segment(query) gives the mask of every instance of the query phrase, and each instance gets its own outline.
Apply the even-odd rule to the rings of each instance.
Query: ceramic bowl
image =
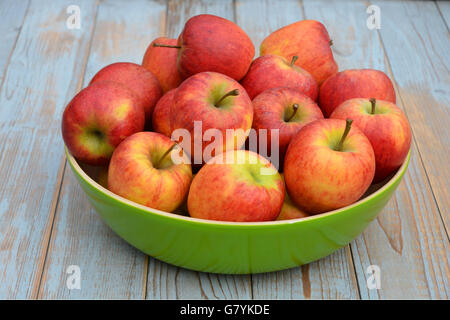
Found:
[[[140,205],[110,192],[93,179],[94,173],[88,174],[89,170],[81,167],[74,157],[70,155],[66,149],[67,159],[81,187],[94,208],[111,229],[127,242],[141,251],[159,260],[181,267],[198,271],[229,274],[243,274],[276,271],[306,264],[324,257],[346,245],[358,236],[385,206],[398,186],[408,166],[410,153],[396,173],[381,184],[373,185],[365,195],[356,203],[337,210],[304,218],[280,221],[249,223],[222,222],[198,219],[178,214],[165,212]]]

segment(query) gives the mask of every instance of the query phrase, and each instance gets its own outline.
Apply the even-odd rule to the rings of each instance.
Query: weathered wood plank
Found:
[[[347,247],[317,262],[305,266],[284,271],[252,276],[253,294],[255,299],[355,299],[359,298],[358,289],[353,268],[349,247]],[[237,1],[236,6],[236,17],[238,22],[247,31],[257,47],[258,52],[261,41],[272,32],[281,27],[304,18],[303,8],[300,1]],[[342,34],[342,38],[345,42],[346,37]]]
[[[434,4],[427,2],[376,2],[382,13],[382,25],[379,31],[386,55],[389,60],[389,71],[395,80],[398,97],[398,103],[405,111],[411,124],[414,136],[412,161],[405,178],[405,183],[400,186],[395,199],[396,210],[386,210],[368,230],[355,247],[355,262],[358,257],[365,262],[379,265],[382,271],[382,289],[377,292],[380,298],[422,298],[447,299],[449,294],[449,249],[448,236],[442,218],[448,223],[448,168],[446,158],[448,154],[448,125],[444,122],[447,118],[448,92],[449,79],[448,74],[448,41],[441,41],[448,36],[448,32]],[[370,248],[369,243],[385,244],[375,248]],[[356,270],[362,275],[364,270],[356,263]],[[369,248],[366,256],[365,245]]]
[[[441,13],[444,20],[448,30],[450,23],[450,2],[446,1],[442,1],[440,0],[435,2],[438,8],[440,13]]]
[[[2,82],[4,73],[8,64],[12,50],[15,46],[17,38],[20,32],[26,13],[30,1],[24,1],[6,0],[0,2],[0,10],[2,19],[0,21],[0,33],[2,36],[2,40],[0,43],[0,83]]]
[[[429,185],[414,140],[412,160],[406,176],[397,193],[378,217],[356,241],[352,242],[351,246],[361,295],[363,299],[390,298],[426,298],[444,296],[448,273],[448,244],[442,222]],[[395,62],[387,60],[377,30],[370,31],[366,25],[367,16],[366,11],[367,4],[363,2],[327,2],[327,3],[304,1],[305,15],[309,18],[321,20],[326,24],[334,40],[333,49],[341,70],[349,68],[373,68],[385,71],[394,80],[399,98],[398,103],[400,107],[409,112],[409,104],[402,103],[403,88],[399,87],[397,76],[393,77],[390,67]],[[378,265],[381,269],[381,290],[368,290],[366,283],[366,270],[369,265]],[[387,33],[393,33],[398,26],[398,10],[391,11],[396,15],[389,18],[393,25],[387,27],[386,7],[380,5],[382,17],[382,29]],[[409,56],[398,50],[398,43],[396,49],[401,55],[401,60]],[[410,119],[415,134],[415,121]]]
[[[148,257],[127,244],[110,230],[92,208],[68,166],[65,169],[64,179],[43,275],[39,298],[48,299],[142,299],[145,295]],[[108,64],[120,61],[128,61],[140,63],[148,43],[164,30],[166,8],[166,4],[157,1],[137,0],[128,1],[126,7],[120,0],[106,0],[99,3],[95,28],[84,80],[85,86],[97,71]],[[70,265],[78,265],[81,272],[81,290],[69,290],[65,284],[69,275],[65,272]]]
[[[84,25],[85,33],[78,30],[68,30],[65,23],[67,18],[66,7],[74,1],[60,1],[56,7],[52,1],[32,2],[13,51],[10,57],[0,95],[0,180],[2,184],[0,191],[0,298],[31,298],[36,296],[34,289],[38,287],[49,238],[62,170],[57,169],[63,157],[60,135],[60,117],[64,104],[68,97],[75,89],[82,74],[82,67],[89,43],[91,26],[95,12],[96,4],[89,1],[80,1],[86,20]]]
[[[449,45],[450,35],[447,27],[442,19],[434,2],[420,1],[402,3],[396,2],[376,2],[380,7],[384,17],[383,26],[379,31],[397,83],[402,103],[405,107],[407,115],[413,127],[414,137],[418,147],[420,157],[426,170],[427,177],[432,187],[433,193],[445,223],[448,232],[450,225],[450,200],[448,186],[450,179],[450,169],[448,165],[448,156],[450,152],[450,127],[448,123],[448,119],[450,100],[450,66]]]
[[[171,266],[150,257],[147,288],[147,299],[239,299],[251,299],[251,281],[250,276],[228,276],[189,271],[184,269]],[[167,23],[167,36],[176,38],[182,30],[184,23],[189,17],[202,13],[208,13],[217,15],[232,20],[234,18],[232,1],[169,1]]]

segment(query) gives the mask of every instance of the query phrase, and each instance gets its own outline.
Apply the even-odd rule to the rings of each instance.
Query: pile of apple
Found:
[[[148,46],[141,65],[130,63],[115,63],[105,67],[94,76],[89,85],[75,96],[65,109],[62,121],[62,134],[68,150],[79,161],[86,164],[107,167],[107,187],[112,192],[142,205],[169,212],[184,206],[192,217],[215,220],[244,222],[299,218],[344,207],[360,199],[371,184],[385,180],[402,164],[410,148],[411,130],[405,115],[395,104],[395,92],[392,82],[383,72],[370,69],[354,69],[339,72],[331,50],[332,42],[326,29],[320,22],[312,20],[299,21],[273,32],[261,44],[259,57],[254,60],[255,48],[247,34],[233,22],[213,15],[198,15],[188,20],[178,39],[157,38]],[[275,165],[260,152],[251,151],[247,143],[252,127],[256,132],[258,140],[260,130],[268,130],[266,147],[269,153],[278,151],[281,165]],[[211,148],[213,141],[210,132],[221,133],[220,152]],[[278,144],[271,143],[275,138],[271,132],[278,132]],[[188,141],[183,140],[179,132],[188,134]]]

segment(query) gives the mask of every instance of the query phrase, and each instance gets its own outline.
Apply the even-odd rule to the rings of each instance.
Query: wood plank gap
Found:
[[[41,267],[38,268],[39,272],[38,279],[39,279],[37,289],[33,284],[32,299],[41,299],[42,294],[41,289],[43,275],[47,261],[48,251],[52,236],[54,224],[56,219],[57,209],[59,204],[60,198],[67,162],[65,155],[64,154],[62,162],[62,174],[58,173],[58,176],[59,186],[57,190],[57,196],[56,201],[52,200],[50,216],[51,221],[50,228],[47,241],[46,242],[44,259]],[[85,76],[88,59],[91,52],[92,43],[96,25],[97,18],[98,14],[99,3],[97,0],[97,4],[95,13],[94,20],[91,30],[87,53],[84,57],[83,65],[83,71],[80,77],[79,81],[77,85],[77,91],[79,91],[83,84],[83,80]]]
[[[412,134],[412,143],[411,148],[414,143],[417,153],[419,156],[420,164],[423,168],[428,185],[429,185],[432,196],[437,209],[445,231],[447,236],[447,239],[450,240],[449,235],[448,228],[443,218],[441,209],[438,202],[426,168],[421,152],[420,148],[415,136],[413,126],[410,126]],[[401,91],[395,79],[392,67],[391,68],[391,63],[387,54],[383,40],[380,32],[377,29],[377,33],[383,52],[384,58],[386,62],[386,65],[388,69],[390,78],[392,79],[397,95],[400,99],[402,107],[406,105],[402,96]],[[407,108],[402,108],[405,114],[409,121],[408,113]]]
[[[51,240],[51,236],[53,232],[54,222],[55,222],[56,210],[59,204],[62,187],[62,182],[65,176],[66,160],[65,155],[63,161],[60,165],[60,168],[58,172],[58,176],[59,186],[55,192],[50,209],[50,213],[49,220],[52,221],[48,224],[50,225],[49,230],[45,230],[45,239],[47,239],[45,242],[46,244],[44,249],[45,253],[39,262],[39,266],[37,272],[38,274],[35,279],[35,284],[33,284],[33,289],[31,295],[31,299],[35,300],[39,298],[40,294],[40,290],[43,276],[43,273],[47,259],[49,245]]]
[[[353,257],[352,247],[351,244],[348,244],[347,246],[348,250],[346,250],[348,254],[346,255],[350,256],[348,258],[351,262],[352,272],[353,270],[353,275],[352,279],[354,283],[354,286],[356,286],[358,293],[358,297],[360,301],[362,299],[361,292],[358,280],[357,275],[355,264]]]
[[[144,264],[144,269],[143,286],[143,300],[146,300],[147,298],[147,288],[149,273],[149,256],[147,255],[145,255]]]

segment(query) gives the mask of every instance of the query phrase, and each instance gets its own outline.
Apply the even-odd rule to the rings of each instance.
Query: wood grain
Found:
[[[251,280],[250,276],[232,276],[212,274],[191,271],[169,265],[152,258],[150,258],[148,273],[147,290],[147,299],[251,299]],[[232,1],[169,1],[168,7],[167,26],[167,36],[176,38],[181,31],[186,20],[195,15],[203,13],[207,13],[217,15],[232,20],[234,19],[233,5]]]
[[[90,37],[91,24],[95,11],[96,4],[88,1],[80,1],[86,20],[84,33],[74,30],[68,30],[65,24],[67,17],[65,10],[72,1],[61,1],[57,7],[50,1],[32,2],[9,61],[0,94],[0,141],[0,180],[2,184],[0,191],[0,267],[0,298],[28,298],[35,297],[34,288],[38,285],[46,251],[56,203],[62,171],[57,168],[62,159],[62,145],[60,139],[60,118],[63,106],[71,92],[77,87]]]
[[[130,246],[110,230],[92,208],[68,166],[65,170],[64,179],[42,280],[39,298],[46,299],[142,299],[145,295],[148,257]],[[120,0],[109,0],[100,2],[83,85],[87,85],[94,74],[103,67],[113,62],[128,61],[140,63],[144,52],[150,41],[164,30],[166,5],[155,1],[134,0],[128,1],[125,7]],[[79,265],[81,273],[81,289],[67,289],[66,282],[69,276],[66,272],[69,265]]]
[[[445,233],[422,163],[418,161],[419,155],[414,141],[412,159],[406,175],[396,194],[375,221],[371,223],[362,236],[358,237],[351,245],[360,292],[363,299],[391,298],[427,298],[445,296],[445,284],[448,271],[446,260],[448,256],[448,244]],[[398,85],[397,75],[393,76],[390,67],[392,63],[386,55],[378,32],[369,30],[366,25],[367,16],[366,11],[367,3],[359,2],[327,2],[327,6],[320,2],[304,1],[305,17],[324,21],[334,40],[333,50],[341,70],[351,68],[375,68],[386,72],[395,81],[397,93],[400,97],[399,106],[408,112],[410,106],[401,102],[401,89]],[[366,270],[369,265],[378,265],[381,269],[381,290],[369,290],[366,283],[368,276]],[[394,33],[398,19],[392,16],[391,21],[396,24],[388,28],[386,22],[387,9],[380,5],[382,17],[382,29],[385,28],[387,33]],[[410,119],[414,133],[416,123]],[[399,54],[404,58],[403,51],[396,49]],[[395,15],[399,14],[399,10],[392,10]],[[422,217],[419,222],[415,217]],[[428,278],[427,274],[434,274]],[[410,193],[404,190],[415,191]]]
[[[443,0],[445,1],[437,1],[436,4],[440,13],[442,16],[446,24],[447,28],[448,29],[449,29],[450,21],[450,2]]]
[[[443,20],[439,18],[440,14],[434,2],[420,1],[402,3],[394,2],[377,2],[385,17],[384,26],[379,30],[394,77],[399,88],[400,97],[414,132],[414,138],[418,146],[420,158],[425,168],[427,176],[432,188],[433,196],[430,201],[436,200],[448,233],[450,225],[450,200],[448,187],[450,179],[450,168],[448,164],[448,157],[450,153],[450,128],[448,118],[450,99],[450,59],[448,45],[450,38],[448,28]],[[401,51],[394,48],[402,47]]]
[[[9,61],[12,51],[16,44],[17,38],[20,32],[29,5],[29,1],[4,0],[0,2],[0,11],[2,14],[2,18],[0,21],[0,33],[2,36],[2,40],[0,43],[0,82],[2,84],[4,72]]]
[[[359,298],[357,283],[355,277],[349,248],[347,247],[319,261],[300,268],[296,268],[284,271],[252,276],[252,281],[254,298],[259,299],[353,299]],[[304,12],[300,2],[296,1],[237,1],[236,6],[236,16],[237,20],[249,34],[259,50],[259,46],[262,40],[272,32],[281,27],[304,18]],[[346,39],[344,34],[341,39]]]

